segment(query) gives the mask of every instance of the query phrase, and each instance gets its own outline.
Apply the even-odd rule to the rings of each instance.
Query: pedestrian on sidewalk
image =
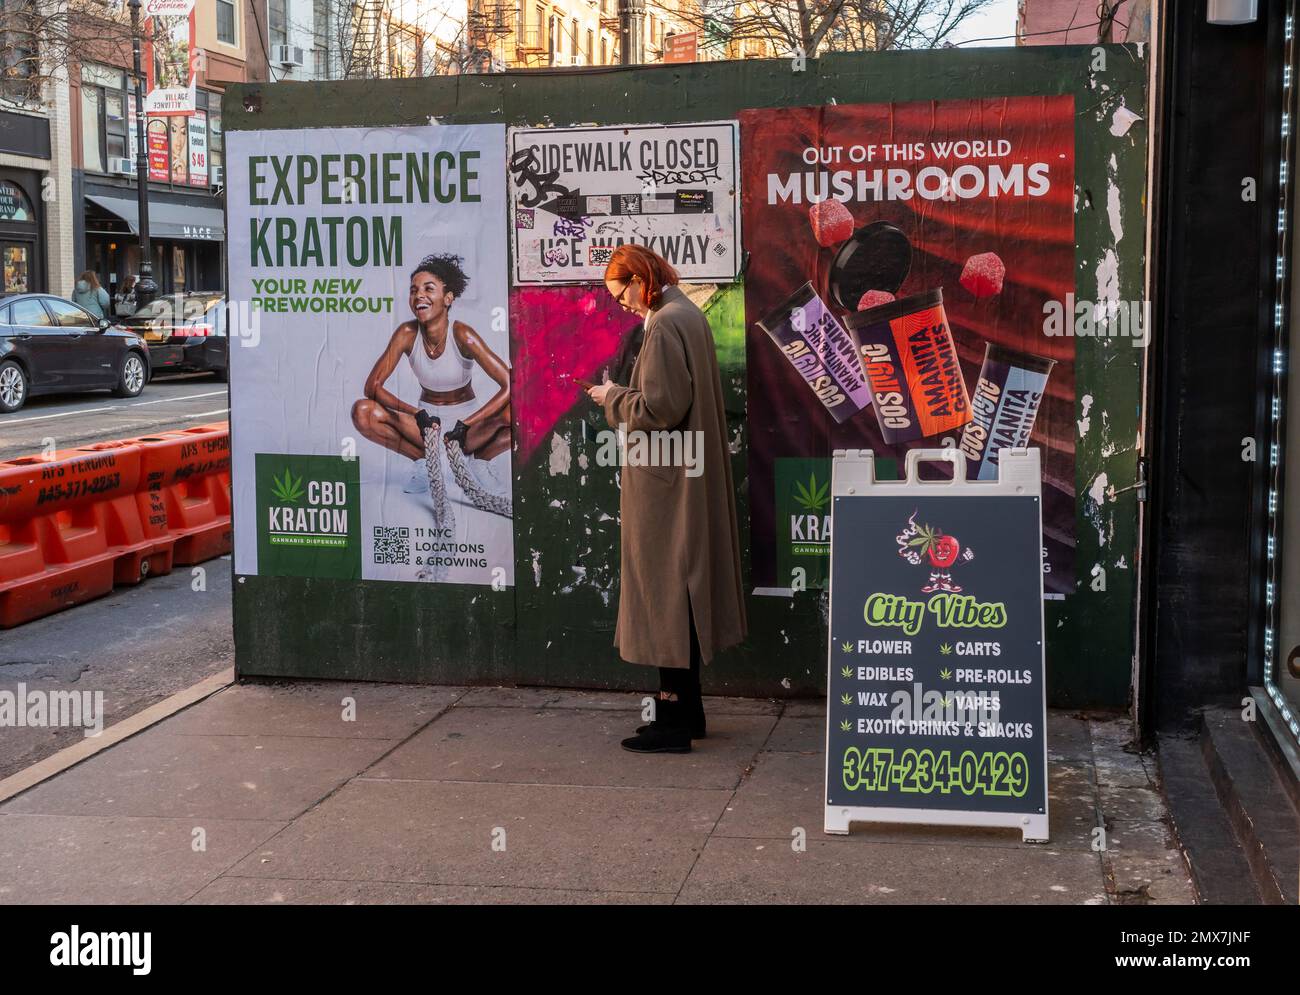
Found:
[[[137,308],[136,289],[137,277],[133,274],[127,276],[115,296],[114,304],[116,315],[120,317],[129,317],[134,314]]]
[[[94,270],[86,270],[81,274],[76,283],[71,298],[73,302],[84,308],[97,318],[107,318],[110,306],[111,299],[108,293],[100,284]]]
[[[678,286],[678,277],[671,264],[642,245],[626,244],[616,249],[604,274],[606,289],[622,307],[644,318],[644,338],[626,387],[607,382],[588,388],[590,398],[603,407],[610,428],[626,433],[629,454],[636,434],[669,433],[677,437],[670,451],[689,455],[677,465],[643,465],[628,458],[621,469],[621,585],[614,643],[624,661],[659,668],[660,687],[653,721],[621,744],[633,752],[690,752],[692,739],[705,737],[699,668],[722,650],[742,642],[747,633],[734,494],[720,376],[712,333],[705,315]]]

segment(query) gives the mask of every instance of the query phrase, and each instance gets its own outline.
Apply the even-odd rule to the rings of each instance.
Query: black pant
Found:
[[[701,696],[700,674],[701,660],[701,651],[692,612],[689,616],[690,638],[690,668],[659,668],[661,691],[676,694],[679,701],[686,705],[688,710],[696,705]]]

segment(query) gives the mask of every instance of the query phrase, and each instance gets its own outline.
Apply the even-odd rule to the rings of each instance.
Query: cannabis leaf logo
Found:
[[[850,721],[846,719],[841,721],[840,726],[840,730],[846,732],[850,731],[852,729],[852,725]]]
[[[952,675],[952,670],[945,668],[940,670],[940,678],[946,680],[951,679]]]
[[[285,503],[295,503],[303,496],[302,477],[294,478],[286,467],[282,478],[272,477],[272,493],[274,497]]]
[[[852,696],[848,693],[843,693],[841,696],[841,703],[846,706],[852,704]]]
[[[951,645],[945,643],[940,646],[939,651],[941,655],[951,655],[953,649]]]
[[[852,652],[853,644],[851,641],[846,641],[841,644],[842,652],[847,653]]]
[[[942,703],[945,708],[949,708],[952,704],[952,700],[950,696],[946,696],[942,699]]]
[[[794,501],[809,512],[817,512],[827,504],[829,497],[829,482],[818,484],[815,473],[812,473],[807,486],[796,481]]]
[[[847,678],[852,677],[853,673],[853,668],[850,666],[845,666],[841,668],[841,676]]]

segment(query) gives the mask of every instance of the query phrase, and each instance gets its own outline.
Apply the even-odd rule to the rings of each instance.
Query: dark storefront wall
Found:
[[[1149,429],[1155,441],[1148,536],[1145,643],[1151,674],[1150,693],[1144,695],[1144,720],[1150,727],[1172,732],[1194,726],[1204,705],[1240,706],[1249,686],[1262,685],[1269,652],[1284,666],[1295,637],[1300,595],[1291,543],[1269,545],[1269,534],[1284,518],[1292,536],[1297,534],[1296,488],[1276,494],[1271,447],[1277,382],[1274,332],[1282,303],[1279,264],[1279,209],[1282,118],[1284,94],[1294,119],[1294,95],[1282,88],[1286,22],[1295,5],[1289,0],[1265,0],[1254,24],[1226,27],[1207,23],[1205,2],[1168,4],[1164,163],[1157,230],[1157,336]],[[1291,622],[1274,648],[1275,607]],[[1286,557],[1290,572],[1271,579],[1273,558]],[[1279,454],[1294,470],[1299,455],[1293,444]]]
[[[807,61],[807,71],[794,73],[786,60],[709,63],[598,73],[531,73],[476,77],[473,87],[445,78],[377,82],[233,87],[224,103],[226,130],[405,125],[494,122],[521,125],[552,120],[560,107],[567,123],[675,123],[725,119],[746,108],[1020,96],[1027,93],[1072,94],[1076,102],[1076,235],[1079,296],[1093,296],[1099,265],[1115,242],[1104,217],[1108,189],[1123,197],[1125,226],[1142,227],[1145,163],[1142,155],[1126,155],[1116,168],[1107,146],[1110,118],[1082,112],[1100,99],[1088,69],[1092,48],[1037,47],[944,52],[858,53]],[[548,476],[533,466],[515,466],[515,588],[486,598],[480,586],[335,581],[322,578],[239,576],[234,587],[236,653],[241,673],[272,676],[621,687],[640,686],[641,670],[620,663],[611,647],[615,606],[590,590],[566,594],[554,577],[534,573],[534,551],[548,562],[573,563],[575,523],[594,520],[618,507],[618,491],[612,478],[579,488],[576,480]],[[1134,654],[1137,536],[1137,452],[1127,441],[1139,437],[1141,350],[1082,338],[1076,342],[1076,404],[1087,393],[1104,402],[1108,432],[1091,432],[1077,440],[1077,582],[1073,595],[1045,603],[1049,700],[1058,705],[1125,707],[1130,697]],[[788,598],[749,598],[750,638],[742,648],[722,654],[709,668],[707,684],[720,694],[809,695],[823,690],[826,666],[825,595],[811,590]],[[1136,46],[1107,46],[1106,89],[1122,92],[1139,121],[1146,117],[1147,64]],[[744,431],[734,461],[743,561],[749,563],[748,437]],[[1117,259],[1118,296],[1125,300],[1142,297],[1143,252],[1125,249]],[[743,424],[746,384],[744,369],[723,374],[728,415]],[[1116,491],[1098,515],[1083,493],[1105,473]],[[618,572],[616,543],[589,570]],[[1103,563],[1114,566],[1105,585],[1089,583],[1090,567]],[[554,430],[576,438],[579,416],[569,415]],[[1146,140],[1140,122],[1129,136],[1136,149]]]
[[[161,294],[183,291],[223,289],[221,244],[202,240],[187,240],[151,239],[154,278]],[[83,269],[94,269],[104,287],[114,288],[129,275],[139,275],[139,237],[129,232],[107,234],[88,231],[86,238],[86,261]]]
[[[223,246],[224,232],[208,225],[221,203],[209,195],[197,195],[187,198],[161,195],[151,190],[150,209],[154,278],[161,294],[190,290],[220,290],[224,288]],[[139,275],[139,237],[134,231],[136,214],[133,187],[103,185],[83,178],[80,201],[86,206],[82,216],[83,258],[77,265],[77,272],[93,269],[105,287],[114,289],[129,275]],[[203,237],[176,237],[184,219],[193,216]],[[105,204],[120,208],[120,214],[108,209]]]

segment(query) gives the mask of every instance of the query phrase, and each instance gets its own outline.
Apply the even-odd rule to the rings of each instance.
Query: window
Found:
[[[329,79],[331,74],[330,61],[330,15],[329,0],[313,0],[313,42],[314,76],[318,79]]]
[[[571,19],[571,54],[575,56],[579,54],[579,27],[577,18]]]
[[[236,15],[235,4],[230,0],[216,0],[216,29],[218,41],[230,45],[237,45],[236,24]]]
[[[99,87],[82,85],[82,148],[83,168],[88,171],[103,172],[106,170],[101,138],[102,91]]]
[[[32,32],[39,32],[39,28],[6,32],[0,56],[0,94],[3,98],[19,104],[35,101],[40,97],[41,85],[40,61],[35,44],[37,38]],[[5,19],[8,25],[21,28],[23,24],[18,19],[22,14],[18,11],[5,11]],[[39,15],[32,13],[31,17],[34,21]],[[6,6],[0,2],[0,8]]]
[[[53,298],[45,298],[44,303],[53,313],[58,325],[65,327],[98,327],[98,322],[91,314],[80,307],[69,302]]]
[[[607,65],[609,61],[608,58],[608,41],[606,37],[602,35],[600,42],[600,64]]]
[[[104,95],[104,126],[106,153],[109,160],[126,157],[134,153],[127,148],[127,117],[124,109],[126,105],[124,92],[105,90]]]
[[[106,172],[109,157],[123,157],[126,153],[127,124],[124,113],[126,76],[122,70],[87,63],[82,69],[82,167],[93,172]]]
[[[592,29],[586,30],[586,60],[588,64],[593,64],[594,48],[594,33]]]
[[[16,301],[12,304],[13,325],[21,325],[43,327],[53,325],[49,314],[41,305],[40,300],[33,298]]]
[[[208,118],[208,157],[210,169],[221,169],[224,164],[224,146],[220,106],[219,101],[210,106]],[[210,172],[214,185],[216,181],[216,173]]]
[[[268,0],[268,34],[271,45],[288,45],[287,20],[287,0]],[[223,4],[218,1],[218,18],[220,18],[220,10]],[[234,44],[233,40],[228,43]]]

